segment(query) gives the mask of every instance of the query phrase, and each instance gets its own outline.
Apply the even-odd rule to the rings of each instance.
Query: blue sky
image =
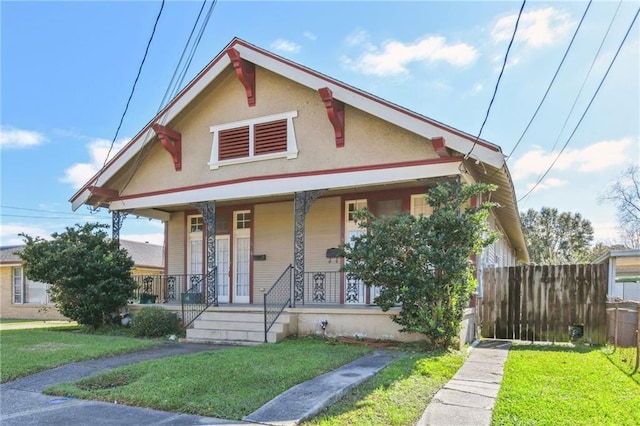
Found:
[[[157,1],[59,2],[1,1],[0,6],[1,24],[0,137],[1,175],[1,216],[0,245],[20,243],[19,231],[44,237],[87,220],[111,224],[107,210],[91,213],[83,207],[73,214],[68,199],[102,165],[126,103],[161,2]],[[477,135],[487,110],[521,2],[517,1],[423,2],[270,2],[218,1],[184,81],[184,85],[236,36],[294,61],[468,133]],[[593,223],[597,241],[616,242],[615,208],[597,203],[609,183],[628,165],[640,163],[640,22],[636,22],[598,95],[571,141],[541,184],[519,204],[520,210],[545,206],[581,214]],[[545,103],[508,162],[518,197],[523,197],[559,153],[599,84],[638,8],[638,1],[594,1],[590,8]],[[529,1],[526,5],[500,86],[482,137],[502,147],[504,154],[510,153],[526,127],[551,80],[588,3]],[[118,148],[156,114],[202,2],[167,0],[115,147]],[[144,219],[126,218],[121,238],[162,243],[162,223]],[[598,57],[593,60],[610,24],[611,28]],[[572,115],[568,114],[583,84]]]

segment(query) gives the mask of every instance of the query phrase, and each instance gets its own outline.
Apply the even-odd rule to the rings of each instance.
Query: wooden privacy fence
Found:
[[[484,269],[482,276],[483,296],[480,305],[481,336],[485,337],[537,341],[567,341],[581,337],[586,341],[595,344],[602,344],[606,342],[606,312],[605,307],[607,288],[607,264],[593,265],[530,265],[511,267]]]

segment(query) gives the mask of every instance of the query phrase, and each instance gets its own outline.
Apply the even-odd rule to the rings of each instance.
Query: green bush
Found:
[[[180,320],[176,314],[168,311],[160,307],[153,306],[143,308],[132,318],[131,326],[136,337],[160,337],[179,332]]]

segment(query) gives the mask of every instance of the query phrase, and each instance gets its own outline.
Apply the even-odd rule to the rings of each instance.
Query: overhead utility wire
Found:
[[[469,151],[464,157],[465,160],[468,159],[471,154],[475,148],[481,136],[484,127],[488,119],[489,114],[497,93],[498,88],[507,63],[509,53],[515,38],[522,13],[526,3],[526,0],[523,0],[519,13],[517,17],[512,36],[507,48],[502,66],[494,89],[493,94],[486,112],[485,117],[480,128],[478,135],[475,139],[473,145]]]
[[[578,101],[595,65],[598,58],[611,29],[617,15],[622,4],[623,0],[620,0],[618,4],[617,8],[612,18],[600,44],[595,54],[589,69],[587,72],[580,88],[568,113],[566,118],[550,151],[550,153],[554,151],[559,141],[561,136],[565,129]]]
[[[152,32],[147,43],[143,57],[133,84],[127,101],[116,131],[105,159],[102,167],[98,173],[95,182],[95,186],[98,186],[98,182],[104,168],[105,167],[117,138],[127,112],[138,81],[152,41],[165,4],[165,0],[162,0],[160,9],[156,17]]]
[[[157,110],[156,115],[165,107],[166,100],[173,98],[182,85],[188,69],[191,63],[204,32],[217,3],[215,0],[211,3],[208,12],[203,20],[199,31],[184,64],[182,62],[188,49],[204,8],[208,0],[204,0],[186,43],[183,49],[180,59],[176,65],[173,75],[160,104]],[[130,182],[144,155],[141,148],[136,155],[133,165],[128,170],[129,174],[122,188],[123,191]],[[164,126],[170,108],[165,112],[161,122]],[[181,74],[179,79],[175,81],[175,77],[179,73]],[[179,72],[181,65],[182,68]]]
[[[579,120],[566,142],[552,163],[529,191],[517,201],[520,202],[535,190],[535,189],[542,181],[553,167],[575,134],[577,130],[587,113],[589,109],[600,90],[620,52],[640,12],[640,8],[639,7],[629,27],[604,75]]]
[[[592,3],[592,0],[590,0],[586,7],[584,12],[567,48],[556,70],[554,75],[547,88],[535,111],[521,135],[509,154],[508,155],[505,160],[506,162],[512,155],[521,142],[537,115],[540,109],[547,97],[563,65],[568,54],[579,31],[587,13]]]

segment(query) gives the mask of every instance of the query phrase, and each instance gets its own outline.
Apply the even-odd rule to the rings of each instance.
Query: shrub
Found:
[[[132,319],[131,326],[136,337],[160,337],[179,332],[180,320],[176,314],[168,311],[160,307],[153,306],[142,308]]]

